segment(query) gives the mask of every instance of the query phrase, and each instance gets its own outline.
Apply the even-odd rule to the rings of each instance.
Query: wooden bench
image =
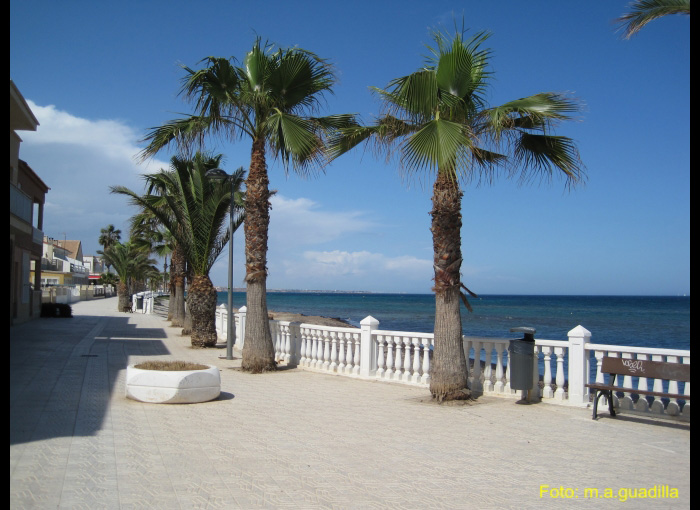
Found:
[[[604,357],[602,361],[602,372],[610,375],[609,384],[597,383],[590,383],[585,386],[595,390],[593,412],[593,419],[597,419],[597,409],[598,401],[603,395],[607,398],[610,415],[614,417],[616,414],[613,408],[613,392],[622,392],[674,399],[690,400],[690,395],[677,394],[626,388],[614,385],[616,376],[631,376],[655,379],[690,382],[690,364],[685,364],[654,361],[629,359],[614,357]]]

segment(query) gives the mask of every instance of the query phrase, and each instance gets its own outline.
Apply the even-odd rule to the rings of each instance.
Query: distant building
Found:
[[[83,257],[83,263],[87,268],[89,272],[89,279],[91,284],[95,284],[99,279],[103,273],[107,272],[106,265],[103,258],[99,256],[89,255]]]
[[[27,163],[19,158],[19,149],[22,140],[16,131],[36,131],[39,123],[14,83],[10,79],[10,258],[10,323],[15,324],[39,317],[41,302],[40,277],[40,266],[43,249],[43,219],[45,195],[50,189]]]
[[[45,236],[43,242],[43,252],[41,262],[41,283],[43,286],[62,285],[88,285],[90,270],[83,262],[82,247],[81,241],[73,240],[56,240],[49,237]]]

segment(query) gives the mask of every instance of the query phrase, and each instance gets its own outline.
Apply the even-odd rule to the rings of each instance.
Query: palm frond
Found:
[[[229,207],[235,207],[239,225],[243,218],[240,190],[243,180],[243,172],[241,168],[233,175],[236,192],[232,198],[230,181],[221,182],[210,179],[206,174],[209,169],[218,168],[221,162],[221,156],[210,156],[199,152],[191,159],[176,156],[171,159],[171,170],[146,175],[148,194],[140,195],[124,187],[114,186],[111,191],[128,197],[131,204],[149,211],[170,233],[184,253],[188,262],[196,273],[206,275],[230,238],[231,233],[228,228]]]
[[[690,15],[690,0],[636,0],[630,4],[631,10],[616,20],[616,21],[624,31],[624,36],[627,40],[637,33],[648,23],[664,16],[677,14]]]

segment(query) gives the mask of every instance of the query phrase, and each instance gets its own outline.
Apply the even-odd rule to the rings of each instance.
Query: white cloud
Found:
[[[331,250],[333,251],[305,251],[299,259],[286,259],[282,262],[284,269],[284,276],[289,285],[295,288],[324,289],[341,288],[352,290],[374,290],[403,291],[430,284],[432,261],[405,255],[394,257],[368,251],[353,251]]]
[[[136,144],[143,135],[135,129],[118,120],[93,120],[77,117],[54,106],[40,106],[28,99],[28,104],[40,123],[36,132],[21,132],[20,158],[26,161],[50,188],[46,198],[44,222],[44,233],[55,238],[77,239],[83,241],[83,254],[94,254],[100,247],[97,242],[100,229],[111,223],[123,231],[122,238],[128,237],[128,219],[134,212],[123,197],[109,194],[109,185],[124,185],[136,191],[143,190],[143,183],[139,176],[169,165],[155,159],[140,164],[136,157],[141,148]]]
[[[135,172],[140,173],[155,171],[169,164],[156,160],[147,160],[140,164],[137,160],[137,155],[141,149],[137,144],[138,140],[142,138],[143,134],[121,122],[117,120],[90,120],[74,116],[67,112],[57,109],[54,105],[40,106],[27,99],[28,105],[41,124],[36,132],[23,132],[22,136],[26,145],[38,145],[55,144],[79,147],[92,151],[97,150],[101,156],[123,164]]]
[[[347,235],[368,232],[376,229],[376,224],[364,218],[366,213],[359,211],[328,211],[323,209],[320,204],[307,198],[299,198],[293,199],[278,195],[274,195],[271,199],[272,208],[271,212],[270,239],[271,244],[283,246],[285,251],[289,250],[290,246],[295,246],[319,244],[335,240]]]

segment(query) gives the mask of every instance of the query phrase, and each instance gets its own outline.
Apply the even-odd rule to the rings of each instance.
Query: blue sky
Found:
[[[10,76],[28,101],[41,124],[36,133],[22,132],[21,155],[49,186],[44,232],[54,238],[82,239],[85,255],[96,252],[99,229],[111,223],[126,232],[131,209],[122,197],[108,194],[110,184],[143,189],[139,175],[166,166],[171,154],[165,152],[143,165],[133,159],[147,130],[190,110],[178,95],[183,64],[193,67],[206,55],[243,58],[257,35],[281,46],[300,46],[333,62],[339,80],[322,113],[356,113],[369,122],[380,106],[367,87],[384,85],[421,67],[432,27],[452,28],[454,16],[472,30],[490,30],[493,80],[488,99],[494,105],[542,91],[568,92],[586,105],[578,121],[560,125],[558,133],[575,138],[587,170],[587,183],[567,192],[561,180],[525,186],[502,179],[490,186],[466,186],[463,202],[463,278],[468,287],[480,294],[624,294],[673,295],[690,293],[689,18],[674,16],[652,22],[631,40],[623,40],[612,20],[626,12],[628,1],[412,1],[298,2],[182,1],[67,2],[12,0],[10,11]],[[431,177],[404,178],[394,166],[360,149],[335,161],[318,177],[307,179],[285,174],[279,164],[268,160],[272,188],[279,191],[273,200],[268,287],[430,293],[432,250],[429,222]],[[210,148],[225,155],[225,169],[249,165],[250,143],[243,141],[232,144],[216,142]],[[235,235],[235,285],[243,284],[243,231]],[[226,251],[211,273],[215,285],[226,285]]]

